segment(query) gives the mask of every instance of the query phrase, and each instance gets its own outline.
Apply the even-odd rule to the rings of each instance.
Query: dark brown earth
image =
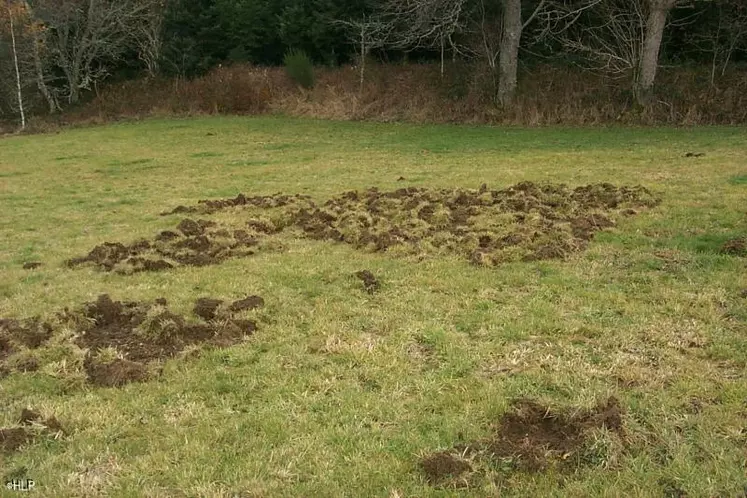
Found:
[[[264,299],[259,296],[249,296],[247,298],[233,302],[228,309],[231,312],[239,312],[247,310],[253,310],[264,306]]]
[[[23,264],[23,269],[35,269],[40,267],[44,264],[40,262],[28,262]]]
[[[10,428],[0,428],[0,453],[10,453],[16,451],[26,444],[32,441],[40,434],[47,434],[52,435],[65,432],[62,426],[54,416],[45,419],[36,411],[29,409],[23,409],[19,418],[19,424],[22,427]],[[42,426],[43,430],[41,433],[33,430],[33,425]]]
[[[2,428],[0,431],[0,452],[9,453],[17,450],[22,446],[33,439],[33,435],[31,431],[25,428]]]
[[[495,436],[485,441],[479,441],[454,449],[463,454],[462,448],[498,464],[508,462],[514,470],[525,472],[539,472],[552,468],[561,471],[572,471],[584,465],[582,454],[590,430],[605,428],[624,441],[623,410],[616,398],[612,397],[589,410],[578,412],[552,410],[531,400],[519,400],[514,403],[512,410],[503,417],[495,427]],[[421,466],[425,471],[430,482],[437,482],[449,478],[454,472],[448,461],[449,453],[438,452],[421,461]],[[467,470],[462,466],[457,466],[463,472]]]
[[[298,201],[311,200],[310,196],[297,194],[292,196],[279,193],[274,195],[264,196],[246,196],[240,193],[236,198],[216,200],[202,200],[198,201],[198,205],[190,207],[180,206],[169,212],[162,213],[163,216],[172,214],[195,213],[211,214],[226,208],[241,206],[253,206],[263,208],[273,208],[286,206]]]
[[[617,218],[635,215],[643,209],[658,205],[661,201],[643,187],[619,187],[606,183],[570,188],[564,185],[543,185],[524,182],[502,190],[490,190],[484,184],[478,189],[433,189],[410,187],[386,192],[373,188],[363,191],[350,191],[331,198],[320,204],[303,195],[240,196],[230,199],[201,201],[194,207],[180,206],[166,214],[185,213],[213,214],[224,209],[234,209],[239,214],[231,224],[219,225],[209,220],[182,219],[174,231],[163,231],[151,241],[141,241],[128,245],[108,241],[92,249],[88,255],[68,261],[69,267],[92,263],[101,270],[128,273],[162,270],[184,265],[199,266],[218,264],[227,259],[252,255],[262,239],[284,231],[291,231],[301,237],[348,244],[360,250],[383,252],[399,246],[398,254],[458,254],[477,265],[491,266],[521,260],[561,259],[585,248],[597,232],[614,226]],[[269,212],[270,217],[261,216],[259,212]]]
[[[363,270],[355,273],[355,276],[362,281],[364,290],[370,294],[372,294],[379,290],[380,286],[380,283],[376,277],[368,270]]]
[[[741,237],[732,239],[723,244],[721,248],[721,252],[725,254],[733,255],[734,256],[747,257],[747,237]]]
[[[28,371],[39,367],[36,357],[13,361],[13,355],[24,348],[33,349],[41,347],[54,333],[55,327],[72,329],[76,332],[75,345],[87,351],[83,364],[89,382],[96,386],[117,387],[132,382],[143,382],[151,377],[150,363],[173,357],[190,345],[206,345],[218,347],[227,347],[240,342],[256,330],[256,324],[253,320],[233,318],[234,313],[259,306],[264,301],[258,296],[251,296],[235,302],[218,317],[215,311],[223,300],[201,297],[194,306],[203,321],[192,323],[168,310],[164,298],[157,299],[155,303],[113,301],[108,295],[101,295],[97,300],[72,311],[67,309],[57,314],[54,325],[35,319],[22,321],[12,320],[0,320],[0,369]],[[112,347],[118,356],[106,357],[98,353]]]
[[[213,229],[216,225],[213,221],[185,219],[178,224],[179,233],[171,231],[164,231],[158,234],[152,242],[144,240],[128,245],[119,243],[107,242],[95,247],[85,256],[71,259],[65,263],[70,267],[91,264],[103,271],[113,271],[124,274],[167,270],[179,266],[205,266],[218,264],[228,258],[249,256],[255,252],[249,248],[257,245],[257,239],[250,236],[245,232],[237,231],[232,234],[224,229]]]
[[[429,483],[436,485],[450,479],[456,478],[472,470],[471,466],[465,461],[453,456],[447,452],[439,452],[431,455],[421,460],[420,465]]]
[[[30,349],[35,349],[41,346],[51,337],[52,329],[49,324],[40,322],[38,319],[31,319],[20,321],[12,319],[0,319],[0,338],[4,338],[7,340],[13,340]],[[0,352],[3,348],[0,344]]]
[[[591,410],[573,416],[562,412],[556,413],[541,405],[529,400],[518,401],[514,406],[514,412],[505,415],[498,426],[496,437],[489,447],[494,458],[505,459],[510,458],[516,460],[518,467],[528,471],[541,471],[553,463],[571,464],[577,462],[573,457],[583,446],[587,430],[595,428],[606,428],[623,437],[622,410],[616,398],[609,398],[605,403],[601,403]]]
[[[223,302],[222,300],[209,298],[201,298],[196,301],[193,311],[195,315],[207,321],[215,319],[217,314],[217,309]]]

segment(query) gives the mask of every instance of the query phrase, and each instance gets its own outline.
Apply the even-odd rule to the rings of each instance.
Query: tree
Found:
[[[163,27],[164,17],[167,6],[167,0],[140,0],[143,8],[140,18],[140,22],[133,23],[133,35],[137,49],[139,59],[144,64],[149,77],[153,77],[157,75],[162,54],[163,42]]]
[[[26,126],[26,121],[22,88],[22,80],[19,66],[18,47],[16,42],[15,23],[14,18],[18,15],[18,11],[23,9],[23,5],[10,0],[6,0],[6,7],[12,51],[14,65],[18,108],[20,116],[22,131]]]
[[[647,0],[648,9],[644,31],[642,51],[640,61],[639,76],[634,86],[636,100],[641,105],[648,105],[653,101],[655,77],[659,66],[659,56],[662,38],[670,10],[674,7],[676,0]]]
[[[65,83],[64,90],[70,104],[78,102],[81,90],[90,88],[109,74],[109,67],[118,61],[134,40],[134,27],[141,22],[147,9],[145,3],[135,0],[36,0],[31,3],[36,15],[42,23],[44,30],[44,42],[50,54],[53,63],[64,75]]]
[[[548,30],[567,50],[581,54],[592,64],[591,68],[602,70],[611,75],[625,75],[632,74],[633,92],[638,105],[647,106],[653,102],[655,77],[658,69],[663,36],[669,14],[675,5],[677,0],[597,0],[584,9],[579,11],[575,1],[562,0],[555,3],[554,8],[562,13],[562,17],[569,17],[574,10],[578,13],[578,21],[571,30],[565,26],[554,26]]]
[[[708,55],[711,67],[710,84],[715,87],[716,74],[724,75],[736,52],[747,48],[747,3],[740,0],[712,0],[703,4],[697,24],[687,30],[689,44],[698,51]]]
[[[382,47],[387,46],[394,30],[394,26],[391,22],[380,17],[364,15],[361,19],[355,20],[338,20],[334,23],[340,25],[345,28],[349,40],[356,45],[359,59],[359,77],[360,81],[359,94],[363,91],[365,79],[366,60],[371,50]]]
[[[466,20],[465,15],[467,0],[386,0],[381,9],[383,18],[387,19],[393,27],[391,40],[387,43],[390,48],[401,49],[412,49],[423,48],[440,50],[440,71],[443,78],[445,69],[445,50],[448,44],[454,54],[461,52],[460,48],[455,41],[454,36],[466,28]]]

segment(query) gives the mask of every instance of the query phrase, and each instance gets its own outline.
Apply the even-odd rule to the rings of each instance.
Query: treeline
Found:
[[[709,84],[715,87],[730,68],[747,60],[747,1],[743,0],[3,0],[0,9],[0,117],[24,120],[29,112],[57,113],[97,93],[101,83],[140,78],[175,77],[184,80],[203,75],[217,67],[238,63],[266,66],[280,66],[289,50],[304,53],[315,65],[333,67],[353,62],[359,73],[361,91],[366,81],[367,60],[438,63],[440,77],[463,61],[483,69],[481,83],[498,108],[509,109],[514,105],[521,67],[533,64],[572,66],[599,77],[627,81],[634,103],[644,108],[656,101],[657,70],[663,65],[707,67]]]

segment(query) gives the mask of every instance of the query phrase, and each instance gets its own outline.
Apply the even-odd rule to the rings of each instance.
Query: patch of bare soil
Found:
[[[379,280],[368,270],[363,270],[355,273],[355,276],[362,282],[364,290],[370,294],[372,294],[379,290],[380,286]]]
[[[377,188],[342,193],[320,204],[303,195],[239,196],[232,199],[204,201],[193,207],[180,206],[166,214],[187,213],[212,214],[225,209],[237,209],[239,226],[217,226],[212,221],[187,219],[181,221],[174,231],[163,231],[151,241],[140,241],[130,245],[108,242],[94,248],[86,256],[67,261],[70,266],[92,263],[102,270],[126,273],[162,270],[181,265],[202,266],[221,263],[224,259],[251,255],[261,239],[286,230],[293,230],[302,237],[349,244],[360,250],[380,252],[396,249],[398,253],[425,254],[458,254],[475,264],[490,266],[512,261],[525,260],[561,259],[585,248],[596,232],[615,226],[615,218],[635,215],[642,209],[658,205],[661,201],[643,187],[617,187],[607,183],[582,186],[572,189],[564,185],[541,185],[523,182],[503,190],[489,190],[485,184],[479,189],[433,189],[410,187],[382,193]],[[258,211],[271,210],[274,214],[271,222],[258,215]]]
[[[721,248],[721,252],[725,254],[742,257],[747,257],[747,237],[741,237],[732,239],[723,244]]]
[[[64,434],[64,429],[57,419],[53,416],[45,419],[36,411],[29,409],[23,409],[19,418],[18,427],[0,428],[0,453],[10,453],[18,450],[24,445],[31,442],[41,435],[49,435]]]
[[[586,464],[585,454],[590,430],[605,429],[624,442],[623,410],[616,398],[612,397],[589,410],[574,412],[570,410],[556,411],[530,400],[519,400],[514,403],[512,410],[503,417],[495,427],[495,433],[491,438],[453,449],[460,454],[469,454],[477,458],[484,458],[501,468],[506,468],[507,462],[512,470],[524,472],[541,472],[552,468],[559,471],[572,471]],[[439,483],[470,470],[469,463],[458,459],[450,452],[438,452],[423,459],[420,464],[430,483]]]
[[[188,346],[205,344],[217,347],[227,347],[240,342],[258,328],[253,320],[235,318],[236,312],[261,307],[265,302],[258,296],[251,296],[235,302],[225,309],[218,309],[223,300],[200,298],[195,305],[196,314],[204,320],[193,323],[168,310],[165,299],[161,298],[154,303],[113,301],[108,295],[101,295],[97,300],[72,311],[67,309],[57,314],[54,325],[34,319],[21,322],[14,320],[0,320],[0,368],[8,368],[10,356],[23,347],[30,349],[40,347],[53,333],[56,326],[76,331],[75,345],[86,351],[83,367],[90,383],[98,386],[117,387],[133,382],[143,382],[151,377],[149,363],[173,357]],[[21,363],[15,362],[16,371]]]
[[[457,478],[466,473],[471,471],[472,467],[467,462],[452,455],[447,452],[439,452],[431,455],[421,460],[420,465],[429,483],[436,485],[442,483],[447,480]]]

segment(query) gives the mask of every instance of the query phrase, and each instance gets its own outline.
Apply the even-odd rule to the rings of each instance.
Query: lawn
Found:
[[[155,120],[0,139],[0,318],[53,320],[64,308],[75,310],[107,293],[115,301],[149,302],[165,297],[170,311],[191,320],[196,299],[212,297],[230,302],[256,294],[265,305],[236,315],[257,324],[253,334],[230,345],[194,346],[148,369],[164,368],[147,381],[106,388],[87,383],[74,325],[60,328],[39,348],[14,347],[4,358],[10,372],[0,376],[0,428],[17,429],[24,407],[58,420],[63,432],[28,422],[25,445],[0,450],[0,478],[33,478],[38,496],[622,496],[741,496],[747,492],[747,254],[738,241],[747,235],[747,130],[740,128],[532,129],[331,122],[277,117],[221,118]],[[483,267],[456,253],[359,250],[350,244],[309,238],[293,227],[263,238],[254,255],[226,258],[217,264],[132,273],[106,272],[92,265],[66,265],[103,242],[130,243],[172,229],[185,217],[243,224],[242,209],[228,208],[215,213],[160,215],[179,206],[195,206],[198,200],[276,194],[304,194],[320,204],[349,190],[421,188],[502,189],[526,181],[539,184],[643,186],[662,201],[625,216],[610,214],[616,225],[597,232],[589,243],[553,259],[508,258]],[[368,292],[355,273],[369,270],[380,286]],[[26,372],[17,366],[31,358],[37,364]],[[101,354],[125,358],[111,347]],[[547,430],[563,441],[543,439]],[[511,440],[511,430],[528,432]]]

